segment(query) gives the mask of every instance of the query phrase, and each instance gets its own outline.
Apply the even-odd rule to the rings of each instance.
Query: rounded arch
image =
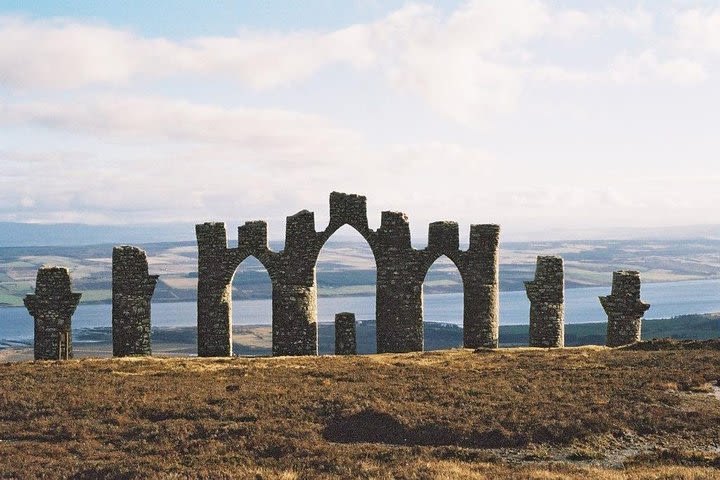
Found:
[[[232,300],[231,319],[233,352],[237,355],[271,355],[272,330],[272,287],[270,271],[258,257],[251,255],[241,261],[233,272],[231,283],[231,292]]]
[[[376,256],[371,243],[367,236],[351,225],[346,223],[332,230],[322,243],[316,261],[316,271],[318,291],[318,314],[319,348],[321,354],[334,353],[335,341],[334,319],[336,314],[342,312],[350,312],[355,314],[356,322],[356,336],[358,353],[371,353],[376,351],[374,326],[375,320],[377,272]]]
[[[462,326],[464,320],[464,288],[461,270],[451,257],[440,253],[427,267],[423,281],[423,304],[424,342],[426,350],[445,349],[463,346]]]

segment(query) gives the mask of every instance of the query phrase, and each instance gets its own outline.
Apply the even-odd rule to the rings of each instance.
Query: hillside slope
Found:
[[[263,478],[711,478],[720,477],[720,400],[714,392],[720,375],[720,349],[661,351],[625,351],[594,347],[557,350],[518,349],[476,353],[468,350],[344,357],[229,359],[101,359],[0,365],[0,477],[146,478],[150,477]]]

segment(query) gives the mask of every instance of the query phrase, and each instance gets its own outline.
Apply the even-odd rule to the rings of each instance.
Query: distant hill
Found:
[[[171,241],[184,241],[195,240],[195,234],[194,225],[174,223],[169,224],[133,225],[91,225],[75,223],[51,224],[0,222],[0,247],[47,246],[69,246],[130,243],[147,243]]]

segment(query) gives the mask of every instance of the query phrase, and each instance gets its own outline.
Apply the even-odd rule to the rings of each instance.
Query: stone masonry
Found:
[[[465,290],[464,326],[466,330],[465,347],[497,347],[498,303],[498,241],[499,227],[495,225],[471,225],[470,247],[466,252],[459,249],[458,225],[454,222],[437,222],[430,225],[428,246],[420,251],[411,247],[408,217],[400,212],[382,212],[380,229],[372,230],[368,226],[365,196],[332,192],[330,196],[330,222],[323,231],[315,231],[314,213],[304,210],[287,218],[285,248],[277,253],[268,248],[266,223],[261,221],[248,222],[238,228],[238,247],[228,248],[225,223],[206,223],[195,226],[199,252],[198,267],[198,355],[203,356],[228,356],[232,354],[231,329],[231,282],[236,269],[242,261],[250,256],[257,258],[267,270],[271,279],[273,294],[273,355],[317,355],[317,302],[316,261],[322,247],[330,236],[345,224],[351,226],[366,239],[374,255],[377,267],[376,304],[378,353],[423,351],[422,283],[429,268],[436,259],[445,254],[459,269]]]
[[[36,280],[35,293],[26,295],[24,303],[30,314],[34,319],[34,359],[39,360],[60,360],[73,358],[71,318],[81,298],[81,293],[72,293],[71,288],[71,280],[67,267],[43,267],[38,270]]]
[[[120,246],[113,249],[112,266],[112,320],[113,356],[135,356],[151,354],[151,300],[159,275],[148,275],[148,264],[145,251],[131,246]]]
[[[641,324],[644,313],[649,309],[650,305],[640,300],[640,290],[641,284],[639,271],[615,271],[613,277],[611,296],[599,296],[600,302],[608,316],[607,336],[606,345],[610,347],[615,347],[641,341]]]
[[[530,309],[530,318],[529,343],[531,347],[564,347],[564,283],[563,262],[562,258],[555,256],[537,256],[535,279],[531,281],[525,282],[526,292],[531,304]]]
[[[346,312],[342,312],[335,315],[335,355],[354,355],[357,353],[356,342],[356,321],[354,313]]]

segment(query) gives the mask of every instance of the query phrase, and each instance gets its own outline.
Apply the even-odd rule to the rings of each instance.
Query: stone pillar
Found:
[[[272,348],[273,356],[282,356],[317,355],[317,291],[315,286],[308,287],[288,285],[273,282],[272,298]]]
[[[425,272],[423,265],[417,258],[417,251],[411,247],[409,225],[406,214],[397,212],[382,212],[381,227],[377,232],[375,249],[377,268],[376,303],[377,353],[403,353],[423,350],[423,329],[422,284]]]
[[[465,348],[497,348],[499,341],[499,239],[500,229],[499,225],[490,224],[486,225],[471,225],[469,250],[464,254],[468,260],[464,263],[470,268],[463,268],[461,272],[463,276],[464,296],[463,344]]]
[[[613,347],[630,344],[641,340],[641,324],[644,313],[649,309],[650,305],[640,300],[640,288],[641,284],[639,272],[635,271],[615,271],[613,277],[611,295],[598,297],[608,317],[607,335],[606,346]]]
[[[304,210],[287,218],[285,247],[278,262],[278,272],[272,276],[273,284],[273,297],[272,348],[274,356],[289,355],[317,355],[318,348],[317,315],[317,294],[315,265],[319,251],[313,213]]]
[[[354,355],[357,353],[356,344],[356,322],[354,313],[346,312],[342,312],[335,315],[335,355]]]
[[[34,326],[34,359],[39,360],[57,360],[73,358],[71,318],[80,300],[81,294],[71,292],[71,281],[67,267],[43,267],[38,270],[36,281],[35,293],[26,295],[24,303],[30,314],[35,319]]]
[[[196,225],[196,234],[198,246],[198,284],[197,299],[198,357],[232,356],[231,324],[232,306],[231,281],[236,267],[235,259],[227,249],[227,237],[225,224],[216,222]]]
[[[151,355],[151,300],[159,275],[148,275],[148,264],[145,251],[131,246],[121,246],[113,248],[112,278],[112,316],[113,356]]]
[[[562,258],[555,256],[538,256],[534,281],[525,282],[526,292],[531,304],[530,309],[530,327],[529,334],[531,347],[564,347],[564,283],[563,262]]]

